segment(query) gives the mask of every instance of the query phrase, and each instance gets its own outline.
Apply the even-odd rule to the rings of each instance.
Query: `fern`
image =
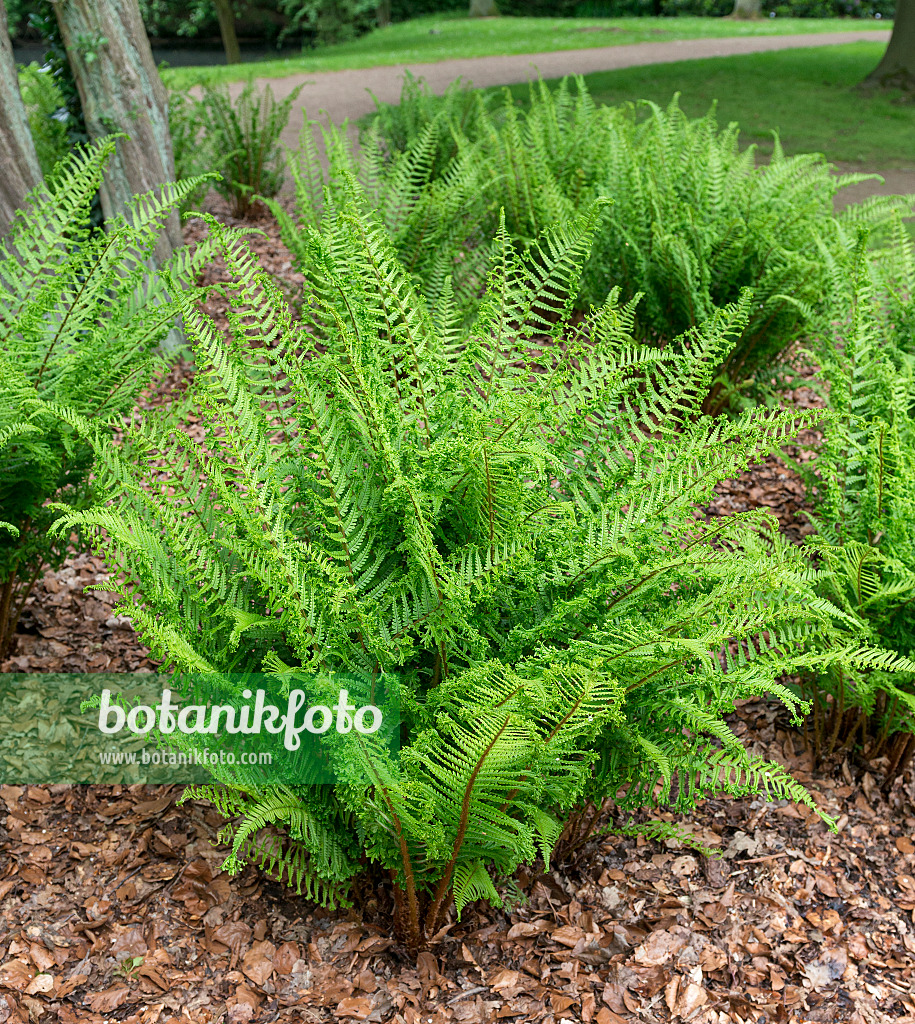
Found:
[[[0,542],[0,661],[7,655],[24,602],[44,566],[60,564],[70,538],[53,539],[47,532],[56,515],[46,506],[53,498],[78,506],[92,504],[92,450],[50,410],[63,405],[102,424],[124,414],[157,368],[156,346],[202,293],[192,285],[213,248],[207,242],[193,255],[180,251],[154,274],[148,267],[164,220],[197,182],[165,186],[160,193],[136,197],[126,215],[111,222],[105,234],[91,229],[91,205],[116,141],[110,138],[93,147],[76,149],[30,197],[0,249],[0,444],[3,454],[0,472],[0,518],[7,530]]]
[[[836,650],[819,659],[811,685],[815,708],[812,742],[817,758],[829,756],[859,740],[870,758],[888,754],[887,784],[903,771],[915,748],[915,720],[912,716],[915,650],[915,438],[911,413],[915,392],[905,353],[906,304],[910,299],[912,248],[901,236],[898,220],[892,237],[899,248],[895,263],[889,263],[886,252],[878,253],[873,267],[868,267],[864,228],[847,267],[853,300],[839,337],[829,334],[816,347],[829,388],[830,415],[825,424],[824,440],[807,480],[818,505],[812,517],[818,532],[809,540],[823,567],[817,588],[832,604],[861,621],[871,649],[858,649],[851,655]]]
[[[801,552],[780,540],[773,518],[761,511],[705,525],[694,514],[719,480],[734,476],[811,419],[768,410],[712,421],[699,410],[723,349],[748,323],[748,299],[725,308],[664,353],[632,341],[633,309],[613,296],[580,319],[572,307],[602,214],[600,205],[521,249],[499,230],[476,315],[464,323],[447,288],[429,303],[398,259],[395,245],[350,175],[321,228],[308,228],[309,299],[299,324],[237,236],[210,222],[232,278],[230,332],[225,338],[199,313],[186,317],[199,368],[187,407],[130,425],[118,445],[72,411],[60,415],[92,448],[109,489],[107,504],[63,516],[58,534],[80,527],[111,566],[121,605],[153,651],[182,672],[212,672],[227,680],[264,672],[280,685],[342,673],[399,679],[403,748],[399,756],[354,734],[328,747],[337,783],[268,787],[241,766],[216,776],[232,793],[204,791],[231,820],[229,868],[257,858],[321,899],[339,901],[367,862],[393,875],[403,938],[415,949],[437,932],[453,900],[459,912],[472,898],[498,899],[493,879],[540,855],[548,861],[570,812],[613,796],[623,809],[671,807],[684,814],[707,794],[763,792],[810,800],[785,773],[747,754],[722,719],[738,698],[770,691],[796,707],[782,674],[835,642],[855,643],[843,613],[813,593],[813,575]],[[183,425],[186,415],[204,418],[205,440],[195,441]],[[280,827],[289,839],[282,847],[269,838]]]
[[[234,100],[227,87],[203,82],[201,98],[192,101],[183,95],[176,97],[175,110],[171,118],[171,128],[183,174],[192,176],[201,165],[219,173],[212,186],[231,203],[234,216],[244,218],[258,199],[276,196],[282,185],[284,177],[280,137],[288,122],[292,107],[302,87],[293,88],[280,102],[276,100],[270,87],[258,91],[250,80]],[[204,150],[206,164],[194,150],[198,147]]]
[[[372,126],[364,133],[364,158],[345,157],[346,171],[370,184],[371,202],[390,229],[404,210],[421,211],[421,229],[392,234],[399,254],[429,295],[439,295],[449,272],[462,309],[475,308],[481,294],[476,275],[486,240],[495,234],[501,213],[513,244],[531,247],[542,232],[585,212],[598,197],[609,197],[575,299],[580,309],[602,304],[614,286],[626,302],[640,293],[635,326],[641,339],[664,346],[752,288],[755,297],[746,321],[711,380],[704,407],[709,413],[740,405],[747,391],[770,391],[784,352],[845,295],[845,276],[830,274],[830,266],[843,263],[860,224],[885,229],[897,213],[911,211],[912,197],[876,197],[834,218],[831,207],[837,191],[867,176],[834,177],[820,155],[785,156],[777,140],[771,162],[757,167],[753,147],[740,150],[736,124],[719,129],[714,110],[692,121],[680,110],[676,95],[666,109],[652,103],[612,108],[595,105],[582,79],[565,80],[553,91],[543,82],[533,83],[523,110],[506,89],[501,102],[454,83],[442,98],[432,96],[420,81],[407,76],[398,108],[379,104]],[[326,187],[298,193],[298,224],[314,223],[324,208],[332,212],[346,180],[337,159],[346,145],[335,141]],[[285,219],[284,239],[309,272],[294,219]]]

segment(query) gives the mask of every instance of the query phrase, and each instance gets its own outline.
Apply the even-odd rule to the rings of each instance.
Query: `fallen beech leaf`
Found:
[[[98,992],[88,994],[85,1001],[95,1013],[107,1014],[128,1002],[131,994],[129,989],[123,985],[117,984],[109,988]]]
[[[508,939],[521,939],[535,936],[549,930],[550,922],[546,920],[541,920],[532,922],[518,922],[509,929],[507,936]]]
[[[833,930],[841,923],[841,916],[834,910],[828,909],[810,911],[806,916],[806,920],[810,922],[814,927],[826,932]]]
[[[603,1006],[597,1013],[596,1018],[596,1024],[628,1024],[627,1019],[609,1009]]]
[[[683,855],[675,859],[672,863],[670,868],[673,874],[678,877],[688,876],[694,874],[698,869],[698,862],[695,856],[689,855]]]
[[[675,934],[669,931],[659,929],[651,934],[644,942],[637,947],[633,955],[636,962],[644,966],[659,966],[665,963],[686,947],[687,941],[683,936]]]
[[[848,937],[846,943],[849,954],[856,960],[863,960],[868,956],[869,952],[865,937],[857,932]]]
[[[36,967],[42,972],[47,972],[58,963],[50,953],[46,947],[37,942],[31,942],[29,948],[29,955]]]
[[[153,964],[145,961],[137,969],[137,976],[149,980],[153,984],[164,992],[168,992],[171,987],[169,983]]]
[[[830,898],[837,898],[839,895],[834,882],[831,876],[822,874],[818,874],[816,880],[816,888],[824,895]]]
[[[30,983],[36,972],[33,967],[21,960],[13,959],[0,966],[0,988],[8,988],[18,991],[24,991]]]
[[[144,866],[141,871],[141,875],[144,880],[152,882],[158,882],[170,880],[176,876],[180,869],[180,865],[176,863],[163,862],[159,862]]]
[[[676,1009],[681,979],[678,975],[674,975],[670,980],[665,988],[665,1002],[669,1010],[672,1012]]]
[[[154,817],[166,809],[172,804],[174,798],[171,794],[168,794],[155,800],[151,801],[138,803],[133,805],[133,812],[142,819]]]
[[[554,1014],[562,1013],[577,1002],[576,998],[557,992],[550,992],[550,1002],[552,1010]]]
[[[371,970],[364,969],[353,979],[357,989],[368,993],[372,993],[376,991],[378,987],[378,982],[376,976]]]
[[[227,1003],[229,1021],[233,1024],[245,1024],[253,1018],[260,1001],[256,994],[244,984],[239,984]]]
[[[251,939],[251,928],[243,922],[228,922],[215,929],[212,934],[213,939],[229,948],[232,952],[236,960],[241,954],[241,950]]]
[[[273,956],[277,949],[270,941],[260,941],[253,944],[246,954],[241,965],[242,971],[246,977],[259,987],[263,986],[268,980],[273,972]]]
[[[692,1014],[696,1009],[707,1001],[708,997],[706,990],[700,985],[690,981],[681,991],[676,1006],[675,1013],[682,1017],[686,1017]]]
[[[915,853],[915,844],[907,837],[900,837],[895,840],[895,844],[898,851],[903,854],[910,854]]]
[[[721,924],[728,918],[728,908],[721,902],[717,901],[704,905],[701,912],[703,917],[713,924]]]
[[[124,930],[112,938],[111,953],[118,961],[129,957],[145,956],[148,948],[142,929],[137,925]]]
[[[366,1020],[370,1015],[374,1007],[371,1000],[363,997],[348,997],[341,1000],[337,1005],[334,1011],[335,1016],[342,1018],[352,1018],[358,1020]]]
[[[88,974],[75,974],[60,982],[58,985],[55,995],[56,999],[63,999],[90,979]]]
[[[426,989],[436,985],[443,986],[447,981],[440,973],[437,959],[430,952],[420,952],[417,957],[417,968],[420,979]]]
[[[284,942],[278,948],[273,957],[273,963],[274,969],[278,975],[286,975],[291,973],[293,966],[300,957],[300,949],[297,943],[293,942]]]
[[[55,986],[55,978],[49,974],[41,973],[35,976],[25,990],[27,994],[32,995],[44,994],[52,992]]]
[[[517,994],[517,991],[509,991],[518,989],[521,976],[519,972],[504,968],[495,972],[495,974],[488,982],[489,987],[494,990],[501,992],[507,996]]]
[[[585,933],[581,928],[575,925],[567,925],[557,929],[551,933],[551,939],[556,942],[569,948],[576,946],[579,940],[583,938]]]
[[[825,954],[817,960],[804,966],[803,970],[806,977],[811,983],[815,991],[825,988],[842,976],[847,965],[843,951],[835,950]]]

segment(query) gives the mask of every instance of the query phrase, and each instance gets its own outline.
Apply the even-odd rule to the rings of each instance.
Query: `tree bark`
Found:
[[[865,88],[899,89],[915,95],[915,0],[898,0],[895,15],[891,38],[880,63],[862,84]]]
[[[7,233],[16,210],[21,207],[28,192],[41,182],[42,175],[19,87],[18,76],[8,32],[8,21],[4,0],[0,0],[0,237]]]
[[[470,4],[469,15],[472,17],[489,17],[498,15],[499,14],[495,0],[471,0]]]
[[[232,5],[232,0],[214,0],[227,64],[241,63],[241,55],[236,33],[235,15]]]
[[[110,218],[124,212],[130,199],[174,180],[174,165],[168,119],[168,97],[152,57],[149,41],[139,11],[138,0],[58,0],[54,4],[66,52],[74,74],[89,135],[94,139],[122,131],[128,138],[120,140],[99,192],[104,216]],[[157,263],[166,259],[183,243],[178,213],[171,214],[155,250]]]
[[[761,17],[761,0],[735,0],[734,8],[730,17],[741,20],[749,20]]]
[[[391,24],[391,0],[380,0],[376,8],[376,18],[378,27],[386,27]]]

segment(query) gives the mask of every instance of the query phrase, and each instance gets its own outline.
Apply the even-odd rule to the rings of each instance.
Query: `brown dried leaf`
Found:
[[[129,989],[121,984],[116,984],[107,989],[87,995],[86,1002],[95,1013],[107,1014],[130,1001],[131,994]]]

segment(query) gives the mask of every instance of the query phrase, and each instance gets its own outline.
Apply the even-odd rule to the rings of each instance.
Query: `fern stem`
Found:
[[[38,372],[35,386],[37,391],[49,359],[61,336],[73,312],[79,305],[81,299],[93,275],[101,264],[103,258],[118,237],[118,233],[114,233],[109,236],[108,240],[91,267],[86,272],[76,297],[69,304],[65,315],[51,343],[46,351],[44,358]]]
[[[366,763],[375,781],[376,786],[381,793],[392,819],[398,843],[406,884],[406,894],[408,906],[408,945],[413,951],[421,946],[422,935],[415,878],[408,846],[400,819],[394,808],[392,800],[386,788],[378,777],[370,758],[366,755]],[[357,737],[360,746],[365,754],[365,746],[361,738]],[[394,886],[396,894],[397,888],[395,879]]]
[[[476,780],[485,761],[508,726],[510,719],[508,714],[503,723],[480,756],[465,786],[458,829],[454,844],[451,858],[438,884],[433,903],[427,916],[427,935],[434,935],[439,925],[439,917],[444,911],[445,898],[450,889],[451,881],[461,848],[463,844],[469,822],[471,799]]]
[[[827,750],[827,756],[831,756],[835,751],[838,740],[840,729],[845,713],[845,699],[846,693],[845,674],[840,665],[839,670],[839,680],[838,695],[833,698],[831,710],[831,726]]]
[[[909,733],[897,743],[897,749],[887,768],[883,786],[884,792],[888,793],[894,782],[904,773],[915,754],[915,734]]]

